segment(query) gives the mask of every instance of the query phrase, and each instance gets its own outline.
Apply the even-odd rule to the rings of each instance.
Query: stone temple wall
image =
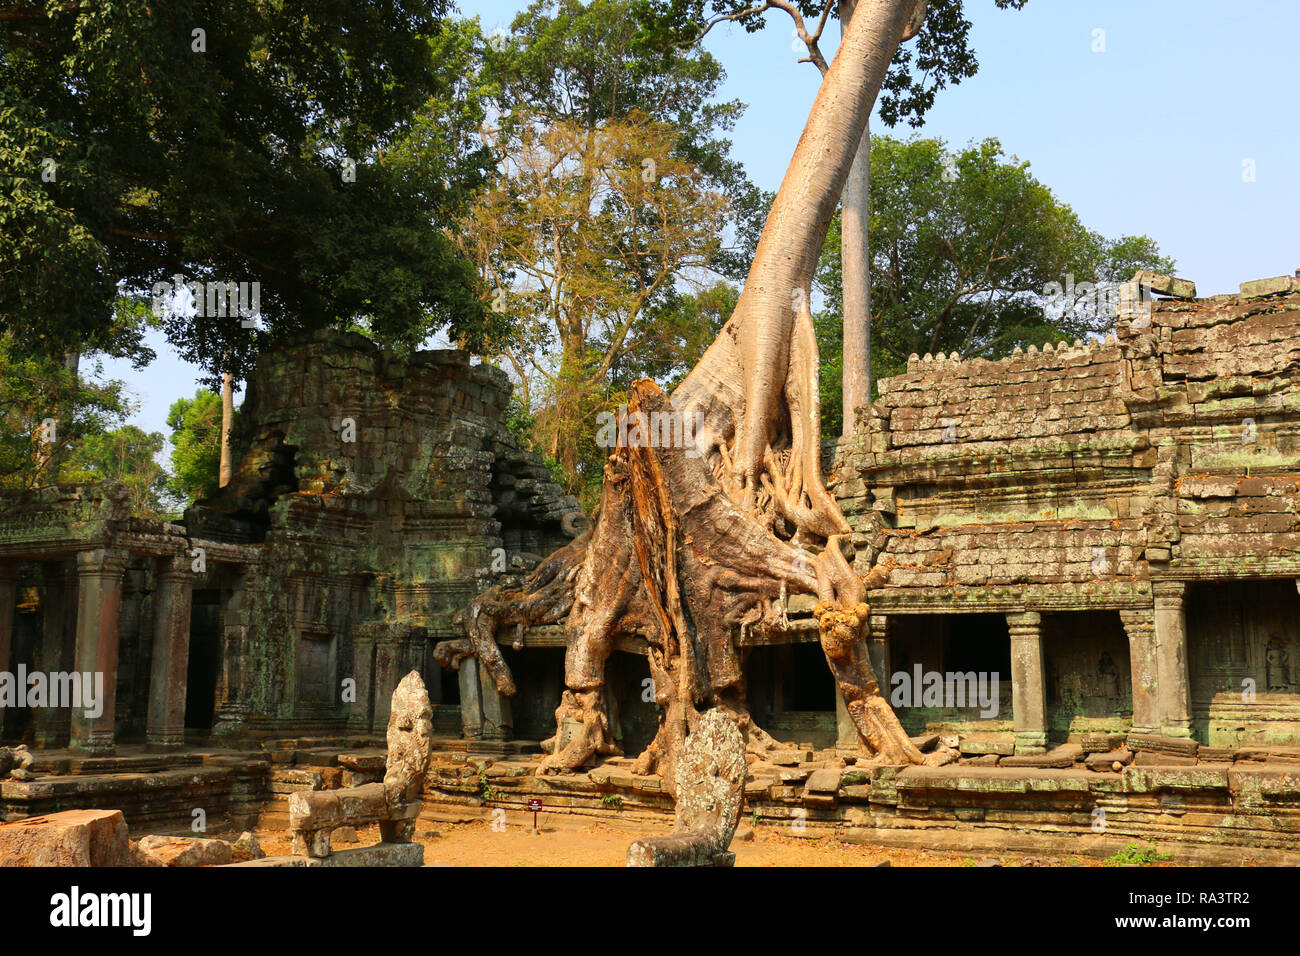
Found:
[[[236,441],[238,467],[230,485],[186,514],[191,532],[203,537],[261,543],[260,558],[243,589],[249,601],[248,640],[243,658],[245,699],[218,716],[218,730],[248,729],[272,722],[279,733],[299,727],[318,731],[347,720],[354,730],[377,726],[392,678],[416,666],[437,686],[439,670],[429,654],[435,641],[462,636],[450,617],[527,551],[545,554],[567,541],[560,522],[580,507],[552,482],[542,461],[516,444],[502,423],[510,388],[504,373],[455,351],[416,352],[409,360],[390,358],[361,336],[327,332],[267,354],[250,381]],[[340,682],[350,676],[358,681],[362,707],[352,706],[340,696]]]
[[[1012,671],[1030,685],[1019,700],[1015,731],[1022,742],[1062,720],[1060,708],[1077,710],[1076,730],[1104,729],[1087,721],[1130,717],[1135,728],[1226,742],[1300,742],[1300,636],[1296,584],[1300,576],[1300,278],[1243,283],[1242,294],[1202,299],[1156,299],[1148,312],[1121,318],[1104,342],[1058,344],[993,361],[946,356],[911,358],[906,373],[881,381],[879,399],[866,412],[868,426],[837,449],[831,484],[855,530],[859,571],[887,561],[897,562],[888,586],[871,594],[873,658],[888,671],[891,616],[925,614],[996,614],[1008,616],[1013,653]],[[1114,634],[1122,623],[1130,659],[1117,661]],[[1131,698],[1105,711],[1101,697]]]

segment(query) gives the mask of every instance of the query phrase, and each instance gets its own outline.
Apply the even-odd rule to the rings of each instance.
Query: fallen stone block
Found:
[[[1177,298],[1192,299],[1196,297],[1196,285],[1190,280],[1147,270],[1140,270],[1133,276],[1133,281],[1146,286],[1154,293],[1171,296]]]
[[[841,778],[841,771],[837,769],[819,769],[810,774],[805,785],[805,792],[834,794],[840,788]]]
[[[1065,744],[1044,754],[1003,757],[999,760],[998,765],[1006,767],[1030,767],[1056,769],[1069,769],[1083,753],[1079,744]]]
[[[424,865],[424,847],[418,843],[381,843],[370,846],[336,851],[329,856],[321,858],[294,855],[269,857],[228,865],[240,867],[417,867]]]
[[[1146,751],[1183,756],[1195,757],[1199,747],[1198,741],[1188,738],[1181,738],[1144,734],[1129,734],[1127,740],[1128,749],[1138,752]]]
[[[1080,739],[1080,746],[1084,754],[1103,753],[1118,749],[1124,742],[1126,735],[1121,733],[1092,733],[1082,735]]]
[[[0,825],[0,867],[44,867],[55,866],[90,867],[131,866],[133,862],[125,818],[121,811],[87,809],[66,811]]]
[[[1125,748],[1102,753],[1089,754],[1084,761],[1085,766],[1090,770],[1096,772],[1118,772],[1133,761],[1134,757],[1133,752]]]
[[[1010,756],[1014,755],[1015,746],[1013,738],[997,739],[964,737],[960,743],[959,749],[961,754],[976,756],[994,754],[992,755]]]
[[[202,838],[159,835],[149,835],[140,840],[138,845],[143,852],[157,860],[164,866],[179,867],[221,866],[233,862],[233,853],[231,845],[222,840]]]

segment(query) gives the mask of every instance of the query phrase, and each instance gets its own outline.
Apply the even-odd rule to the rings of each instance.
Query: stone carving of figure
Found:
[[[1276,635],[1272,635],[1266,648],[1266,686],[1268,691],[1289,692],[1291,688],[1291,679],[1289,657],[1289,650],[1286,642]]]
[[[1119,676],[1117,666],[1109,653],[1104,651],[1101,656],[1098,667],[1098,674],[1100,695],[1108,701],[1116,700],[1120,697],[1119,688]]]

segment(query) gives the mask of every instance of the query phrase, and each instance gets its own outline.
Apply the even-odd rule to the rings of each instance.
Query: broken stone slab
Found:
[[[940,735],[937,733],[928,733],[909,738],[911,742],[922,754],[931,750],[940,743]]]
[[[989,767],[998,765],[1001,759],[1006,759],[995,753],[985,753],[978,756],[968,757],[962,758],[961,763],[967,766]]]
[[[59,812],[0,825],[0,867],[47,867],[51,866],[98,867],[131,866],[133,862],[125,817],[120,810],[83,809]]]
[[[833,794],[839,789],[842,775],[840,770],[827,768],[814,771],[808,776],[804,791],[815,793],[828,793]]]
[[[1295,276],[1279,276],[1242,282],[1239,287],[1241,299],[1256,299],[1300,290],[1300,283]]]
[[[1188,756],[1177,754],[1147,750],[1138,752],[1133,762],[1136,766],[1193,766],[1197,764],[1197,758],[1193,756]]]
[[[963,755],[971,755],[975,756],[988,755],[1013,756],[1015,751],[1015,743],[1013,738],[998,739],[963,737],[958,748]]]
[[[1196,284],[1190,280],[1148,270],[1139,270],[1134,274],[1133,281],[1146,286],[1154,293],[1185,299],[1196,299]]]
[[[1128,749],[1138,752],[1146,751],[1181,756],[1195,757],[1199,747],[1198,742],[1190,738],[1179,738],[1147,734],[1136,734],[1130,733],[1127,738]]]
[[[254,834],[246,830],[231,844],[232,862],[240,862],[259,859],[266,856]]]
[[[1083,753],[1082,748],[1077,744],[1066,744],[1053,749],[1046,754],[1002,757],[997,765],[1008,767],[1030,767],[1060,769],[1066,769],[1072,766]]]
[[[1102,753],[1089,754],[1083,763],[1090,770],[1096,772],[1118,772],[1133,761],[1133,752],[1125,748]]]
[[[275,856],[227,865],[241,867],[417,867],[424,866],[424,847],[418,843],[381,843],[370,846],[336,851],[328,857],[320,858],[301,856]]]
[[[224,866],[234,861],[231,845],[221,840],[205,838],[159,835],[149,835],[141,839],[138,844],[140,850],[157,860],[162,866],[179,867]]]

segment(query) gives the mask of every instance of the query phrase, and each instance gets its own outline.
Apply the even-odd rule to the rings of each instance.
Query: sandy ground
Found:
[[[628,845],[638,837],[668,832],[668,827],[646,832],[596,825],[573,829],[548,827],[543,817],[539,835],[518,826],[508,826],[502,831],[494,831],[488,822],[460,823],[421,823],[416,837],[426,848],[426,864],[457,866],[517,867],[624,866]],[[817,839],[797,838],[760,826],[751,840],[736,839],[731,846],[738,867],[812,867],[873,866],[887,860],[890,866],[974,866],[983,858],[948,852],[904,849],[843,843],[830,836]],[[1053,859],[1007,855],[996,858],[1005,866],[1098,866],[1098,860],[1075,858]],[[287,854],[291,851],[285,833],[257,833],[267,855]],[[378,842],[377,826],[358,830],[359,846]],[[347,849],[350,845],[334,840],[335,849]]]

